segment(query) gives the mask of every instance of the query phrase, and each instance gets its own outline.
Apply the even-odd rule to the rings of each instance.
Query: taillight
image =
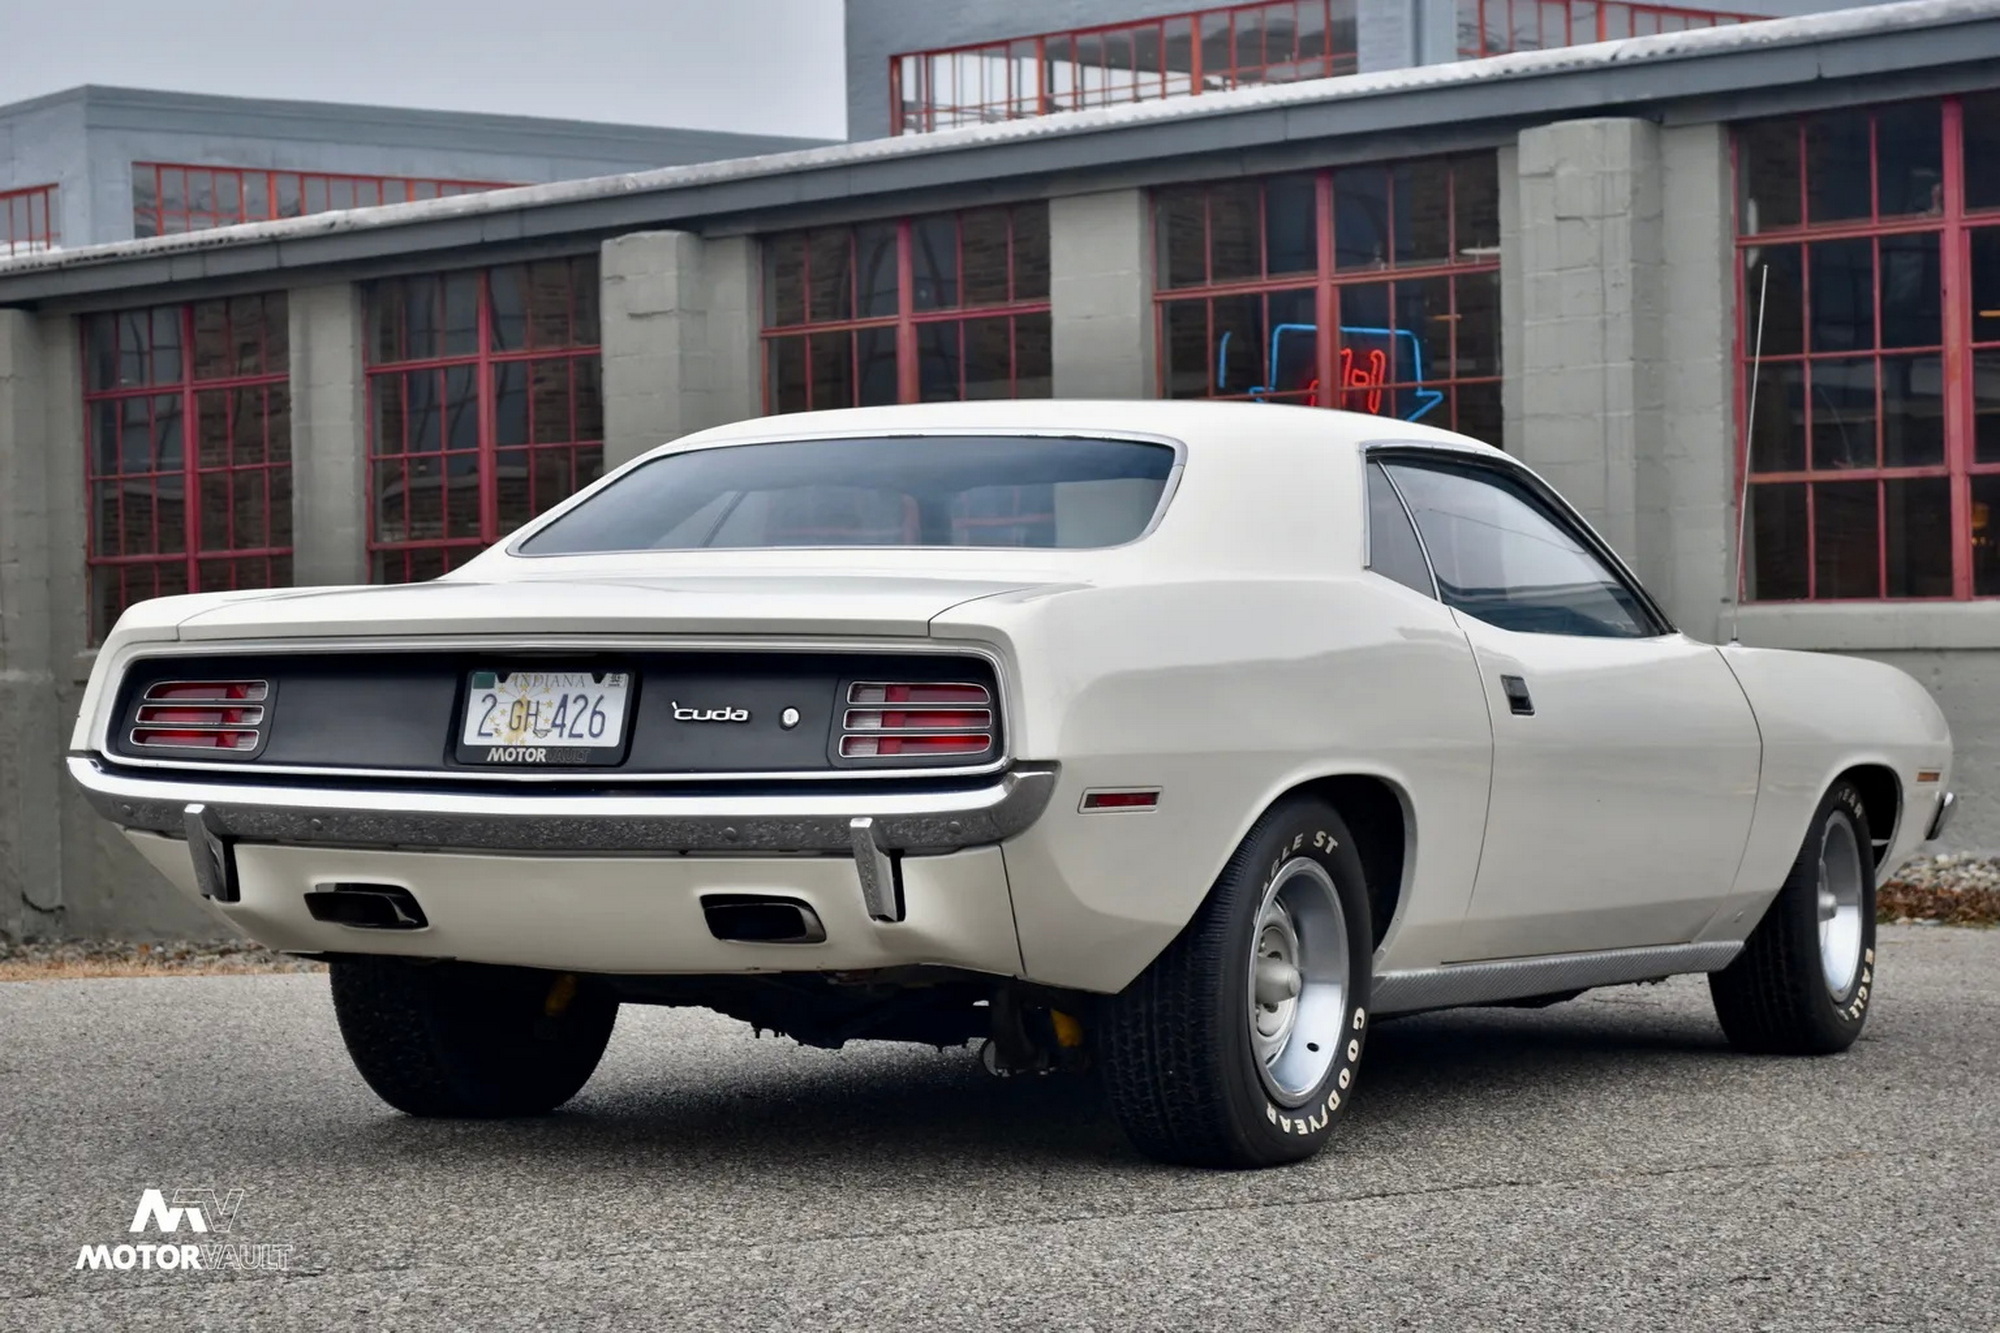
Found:
[[[849,702],[855,704],[918,704],[922,705],[967,704],[983,705],[990,702],[990,694],[983,685],[960,683],[894,683],[858,682],[850,687]]]
[[[980,758],[994,749],[994,716],[990,691],[984,685],[958,682],[856,682],[849,687],[838,754],[846,759],[934,758]]]
[[[255,749],[261,734],[253,730],[205,730],[138,727],[132,731],[132,743],[136,745],[165,748],[204,749],[235,751]]]
[[[172,681],[157,683],[149,687],[144,697],[148,701],[201,702],[262,701],[268,697],[269,688],[266,681],[223,681],[189,682]]]
[[[141,748],[242,753],[257,749],[262,739],[270,688],[267,681],[162,681],[147,687],[136,713],[129,743]]]

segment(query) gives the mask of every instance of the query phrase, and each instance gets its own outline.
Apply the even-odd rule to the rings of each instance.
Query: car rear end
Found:
[[[1136,537],[1160,507],[1179,458],[1168,445],[974,435],[818,442],[666,455],[650,478],[643,462],[451,579],[411,587],[168,599],[136,608],[101,651],[69,763],[77,784],[166,876],[268,947],[304,953],[401,955],[605,974],[847,973],[934,966],[1005,977],[1023,972],[1001,847],[1040,817],[1055,788],[1056,765],[1020,756],[1009,719],[1014,667],[997,644],[934,639],[931,621],[953,607],[1060,581],[1064,562],[1048,550]]]

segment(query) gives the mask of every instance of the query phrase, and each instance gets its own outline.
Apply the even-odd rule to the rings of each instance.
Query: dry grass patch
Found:
[[[0,940],[0,982],[120,977],[269,974],[321,971],[324,964],[275,953],[244,941],[176,941],[153,943],[95,940],[53,940],[16,943]]]
[[[1966,855],[1938,855],[1918,857],[1902,865],[1878,893],[1878,919],[1882,921],[1928,921],[1951,925],[1988,926],[2000,924],[2000,858]]]

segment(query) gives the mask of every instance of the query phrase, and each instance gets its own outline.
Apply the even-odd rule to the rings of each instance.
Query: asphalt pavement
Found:
[[[1700,981],[1608,990],[1544,1011],[1483,1010],[1388,1021],[1374,1031],[1353,1110],[1331,1149],[1308,1165],[1256,1173],[1206,1173],[1153,1166],[1127,1147],[1088,1079],[995,1082],[963,1051],[859,1043],[838,1054],[800,1048],[709,1014],[628,1007],[590,1087],[557,1116],[515,1123],[418,1122],[383,1108],[349,1067],[321,975],[0,983],[0,1329],[964,1328],[1223,1329],[2000,1329],[2000,931],[1910,927],[1884,930],[1877,1007],[1852,1053],[1819,1061],[1742,1057],[1724,1047]],[[172,1239],[220,1246],[204,1271],[76,1268],[82,1248]],[[129,1234],[144,1189],[165,1200],[213,1188],[210,1233]]]

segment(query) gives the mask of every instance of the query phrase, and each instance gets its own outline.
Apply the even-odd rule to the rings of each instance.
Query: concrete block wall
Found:
[[[757,306],[758,248],[751,237],[708,240],[684,231],[630,233],[604,243],[600,254],[606,468],[612,468],[678,436],[761,412],[760,313]]]
[[[1522,428],[1508,431],[1508,446],[1592,516],[1603,535],[1629,560],[1637,555],[1637,458],[1660,428],[1661,400],[1656,381],[1661,339],[1661,187],[1657,126],[1629,119],[1594,119],[1537,127],[1520,135],[1517,178],[1520,344],[1507,358],[1508,372],[1517,378]]]
[[[1124,190],[1056,198],[1050,205],[1050,264],[1053,391],[1060,398],[1149,398],[1158,395],[1149,203],[1145,190]]]
[[[59,768],[62,749],[49,630],[50,594],[46,573],[53,559],[48,526],[46,460],[40,445],[47,435],[45,362],[34,316],[12,310],[0,312],[0,929],[19,934],[54,918],[60,908],[61,845],[48,836],[59,820],[52,774]]]
[[[364,336],[360,289],[349,282],[291,289],[288,298],[294,522],[294,580],[301,586],[362,583],[368,580]]]

